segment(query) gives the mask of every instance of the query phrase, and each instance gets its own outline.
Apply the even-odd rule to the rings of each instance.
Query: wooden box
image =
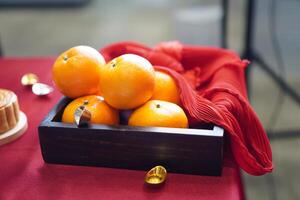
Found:
[[[42,155],[45,162],[49,163],[106,167],[147,170],[157,165],[162,165],[170,172],[193,174],[220,176],[222,169],[223,147],[224,132],[222,128],[216,126],[210,125],[202,129],[186,129],[172,128],[150,127],[132,127],[124,125],[115,126],[101,125],[91,125],[85,128],[78,128],[74,125],[60,122],[63,111],[65,107],[71,100],[67,98],[63,98],[50,112],[42,122],[38,128]]]

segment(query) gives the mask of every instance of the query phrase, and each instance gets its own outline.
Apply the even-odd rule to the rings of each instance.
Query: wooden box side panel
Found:
[[[50,127],[40,127],[40,139],[43,156],[46,162],[53,163],[83,165],[98,166],[145,170],[157,165],[163,165],[171,172],[214,175],[219,175],[221,171],[222,153],[222,138],[217,139],[209,137],[193,137],[189,135],[173,135],[160,133],[156,135],[150,132],[129,132],[122,134],[113,131],[109,131],[86,129],[86,130],[62,128],[55,128],[55,133],[53,133],[54,129]]]

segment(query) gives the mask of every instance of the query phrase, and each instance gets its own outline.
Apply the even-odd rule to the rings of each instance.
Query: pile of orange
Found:
[[[60,55],[54,63],[52,71],[52,75],[54,83],[61,93],[70,98],[74,99],[65,109],[63,115],[62,122],[73,123],[76,109],[84,104],[86,109],[91,113],[91,123],[115,125],[119,124],[119,111],[128,110],[132,110],[128,120],[128,125],[133,126],[150,126],[167,127],[188,128],[188,120],[183,110],[180,106],[180,101],[179,90],[175,81],[171,76],[166,73],[159,71],[155,71],[151,63],[143,57],[132,54],[124,54],[106,63],[102,55],[96,50],[91,47],[85,46],[78,46],[70,49]]]

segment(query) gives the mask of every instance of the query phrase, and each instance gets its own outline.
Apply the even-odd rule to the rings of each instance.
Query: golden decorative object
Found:
[[[21,84],[24,86],[31,86],[39,81],[39,79],[37,75],[32,73],[28,73],[24,75],[23,75],[21,79]]]
[[[166,169],[162,166],[155,166],[155,167],[148,171],[145,177],[145,182],[152,185],[156,185],[161,184],[165,181],[167,177],[167,173]]]

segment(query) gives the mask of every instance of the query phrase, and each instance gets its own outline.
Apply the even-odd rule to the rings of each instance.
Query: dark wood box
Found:
[[[196,129],[163,128],[159,127],[132,127],[124,125],[115,126],[99,125],[94,125],[84,128],[78,128],[74,125],[60,122],[63,111],[65,107],[71,100],[67,98],[63,98],[50,112],[42,122],[38,128],[42,155],[45,162],[49,163],[106,167],[147,170],[157,165],[163,165],[170,172],[220,176],[222,169],[223,149],[224,129],[209,124],[206,128]]]

